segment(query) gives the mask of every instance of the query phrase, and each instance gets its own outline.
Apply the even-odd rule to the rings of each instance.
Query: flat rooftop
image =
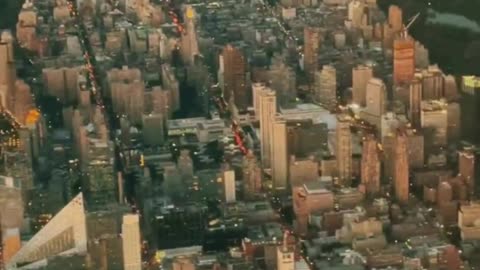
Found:
[[[336,115],[331,113],[326,109],[318,105],[311,103],[303,103],[301,104],[297,104],[295,108],[289,109],[280,109],[280,112],[285,120],[299,120],[312,119],[314,124],[322,123],[326,123],[329,130],[334,130],[336,126],[337,120]]]

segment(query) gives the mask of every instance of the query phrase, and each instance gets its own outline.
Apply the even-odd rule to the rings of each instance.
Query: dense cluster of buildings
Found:
[[[392,5],[385,14],[374,0],[278,0],[170,1],[126,0],[26,1],[19,13],[15,37],[7,30],[0,35],[0,109],[7,126],[0,134],[0,269],[216,269],[271,269],[286,270],[321,269],[474,269],[480,265],[480,207],[478,182],[479,104],[480,77],[468,76],[458,78],[443,73],[439,66],[429,64],[428,50],[407,33],[418,15],[406,22],[400,8]],[[16,65],[19,70],[30,70],[17,77]],[[14,50],[22,52],[15,60]]]

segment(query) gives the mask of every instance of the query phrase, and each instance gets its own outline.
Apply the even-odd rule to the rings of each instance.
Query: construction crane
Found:
[[[407,38],[408,36],[408,31],[409,29],[418,18],[420,16],[420,12],[417,13],[417,14],[412,17],[408,20],[408,23],[405,27],[405,24],[401,32],[401,37],[403,38]]]

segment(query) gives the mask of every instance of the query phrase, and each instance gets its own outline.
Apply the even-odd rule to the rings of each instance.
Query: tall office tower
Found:
[[[180,150],[180,155],[178,158],[177,163],[177,167],[182,177],[192,178],[194,174],[194,171],[193,162],[190,155],[190,151],[187,149],[184,149]]]
[[[286,121],[279,119],[275,119],[272,125],[272,137],[271,158],[272,162],[271,165],[272,169],[273,187],[277,190],[283,190],[287,189],[288,179],[288,153],[287,134]]]
[[[395,197],[399,203],[407,203],[409,196],[409,173],[408,150],[408,141],[406,133],[402,130],[398,130],[396,135],[394,149],[394,181]]]
[[[366,194],[377,194],[380,190],[380,161],[377,146],[377,141],[373,134],[369,134],[363,141],[362,157],[361,162],[361,180],[366,189]]]
[[[366,90],[366,103],[365,116],[366,120],[377,127],[381,127],[381,119],[385,111],[386,103],[386,87],[384,83],[381,79],[375,78],[371,78],[368,82]]]
[[[307,75],[307,78],[311,81],[313,81],[315,72],[318,68],[318,60],[321,43],[322,36],[321,35],[321,29],[317,27],[305,27],[304,30],[304,70]]]
[[[444,75],[444,80],[443,78],[444,84],[444,96],[448,101],[457,100],[459,97],[458,89],[455,77],[452,75]]]
[[[388,17],[388,22],[390,26],[393,30],[394,32],[398,32],[402,30],[403,26],[403,22],[402,13],[403,13],[401,8],[395,5],[391,5],[389,8]]]
[[[270,86],[276,91],[278,103],[280,107],[287,107],[289,104],[294,103],[297,96],[296,89],[296,76],[295,72],[291,67],[287,66],[282,58],[278,57],[273,60],[273,63],[270,68],[269,75]]]
[[[336,156],[338,175],[339,179],[339,183],[344,186],[351,186],[352,170],[352,137],[350,128],[350,124],[351,118],[344,114],[337,116],[336,135]]]
[[[425,161],[425,139],[422,133],[418,133],[416,129],[407,129],[408,147],[408,154],[409,168],[415,169],[419,169],[424,167]]]
[[[473,193],[475,189],[475,157],[473,151],[473,149],[468,148],[462,150],[458,152],[458,166],[459,176],[463,178],[471,193]]]
[[[265,168],[269,168],[271,165],[271,147],[273,147],[272,142],[272,124],[275,118],[277,106],[276,101],[276,93],[269,88],[266,88],[260,92],[259,99],[259,118],[261,138],[261,152],[262,164]]]
[[[194,57],[199,54],[198,44],[195,27],[195,12],[194,8],[190,5],[186,5],[185,8],[184,20],[185,30],[184,34],[181,37],[181,52],[184,63],[188,64],[190,65],[194,63]]]
[[[149,114],[142,116],[142,132],[145,145],[152,146],[159,146],[163,144],[165,137],[164,118],[162,114]]]
[[[410,84],[409,89],[409,106],[408,111],[409,119],[413,127],[418,128],[421,126],[421,113],[422,91],[422,84],[421,79],[417,78],[414,78]]]
[[[283,237],[283,241],[282,245],[277,247],[277,265],[276,269],[279,270],[294,270],[295,268],[295,259],[294,248],[290,245],[288,245],[288,232],[285,232]]]
[[[422,71],[423,80],[422,78],[423,86],[423,94],[422,98],[425,100],[434,99],[439,99],[444,97],[444,90],[443,92],[444,85],[443,78],[443,74],[439,67],[435,65],[429,66],[427,70]]]
[[[141,251],[141,240],[140,233],[139,216],[136,214],[127,214],[123,216],[122,230],[123,254],[123,269],[128,270],[142,270]]]
[[[255,154],[250,150],[243,158],[243,162],[242,166],[243,170],[243,182],[244,196],[248,199],[252,198],[261,191],[262,185],[262,173],[260,168],[258,165],[257,160]]]
[[[18,15],[18,22],[16,26],[16,35],[18,43],[23,47],[32,50],[34,50],[36,36],[37,16],[37,10],[33,4],[30,0],[26,0],[21,9]]]
[[[174,71],[169,64],[163,64],[161,69],[162,71],[161,75],[162,79],[162,84],[164,88],[171,92],[170,94],[171,96],[171,110],[174,112],[180,109],[180,100],[179,83],[175,75]]]
[[[145,102],[145,107],[147,112],[157,113],[158,114],[162,114],[166,119],[170,119],[173,115],[173,110],[171,105],[172,103],[172,91],[166,90],[168,89],[163,89],[159,86],[154,86],[151,91],[146,93]]]
[[[356,0],[352,1],[348,4],[348,19],[351,23],[353,27],[358,28],[362,26],[363,25],[362,23],[365,11],[365,5],[363,1]]]
[[[239,110],[246,110],[249,104],[249,97],[246,86],[247,86],[246,77],[246,65],[247,63],[242,51],[240,49],[236,48],[229,44],[223,48],[222,53],[224,73],[223,74],[223,93],[226,101],[229,102],[232,97],[234,102]]]
[[[415,69],[415,41],[406,33],[401,33],[401,35],[394,40],[393,51],[393,70],[394,84],[398,85],[401,84],[409,84],[414,77]]]
[[[373,70],[371,66],[360,65],[353,68],[352,73],[352,86],[353,98],[353,102],[361,106],[366,106],[366,91],[367,85],[369,81],[373,76]]]
[[[335,67],[328,65],[324,65],[321,71],[315,71],[315,77],[314,81],[315,89],[315,101],[322,104],[328,108],[335,108],[337,101],[337,97],[336,93],[337,83],[336,71]]]
[[[447,104],[447,117],[448,121],[447,132],[447,137],[449,142],[456,142],[458,141],[460,137],[461,119],[461,108],[459,103],[457,102],[451,102]]]
[[[12,108],[13,95],[14,91],[14,84],[16,80],[16,73],[15,68],[13,46],[11,34],[7,32],[2,32],[0,39],[0,98],[1,106],[8,109]]]
[[[474,225],[480,215],[480,204],[473,202],[471,202],[467,204],[463,204],[459,207],[458,214],[458,226],[460,229],[460,236],[463,241],[474,240],[478,240],[480,237],[480,231],[478,227]]]
[[[256,119],[259,119],[260,111],[259,112],[260,104],[260,96],[263,90],[264,91],[266,87],[267,86],[263,83],[253,83],[252,86],[253,105],[253,106]]]
[[[462,132],[461,132],[463,139],[475,144],[480,142],[480,126],[477,119],[480,119],[480,77],[470,76],[464,76],[462,79],[461,116],[461,126]]]
[[[428,67],[430,63],[429,60],[429,50],[423,45],[419,42],[415,42],[415,64],[417,68],[424,69]]]
[[[426,129],[427,135],[427,139],[430,145],[439,146],[446,146],[447,144],[448,115],[447,104],[444,100],[431,100],[427,101],[422,101],[421,106],[421,128]]]
[[[223,173],[223,183],[224,195],[224,199],[226,203],[234,203],[236,200],[235,178],[235,172],[236,171],[228,169],[230,170],[225,170]]]

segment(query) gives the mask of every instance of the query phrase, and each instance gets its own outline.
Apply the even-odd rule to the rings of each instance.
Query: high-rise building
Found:
[[[403,26],[402,9],[399,7],[395,5],[391,5],[389,8],[388,17],[388,22],[390,26],[394,32],[398,32],[402,30]]]
[[[18,22],[16,26],[16,34],[17,40],[21,46],[30,50],[34,50],[36,38],[37,15],[37,11],[35,7],[31,1],[27,0],[23,5],[18,16]]]
[[[364,1],[354,0],[355,1],[351,1],[348,5],[348,20],[351,22],[352,26],[358,28],[362,26],[362,23],[365,11],[365,6]]]
[[[361,164],[361,180],[366,189],[366,194],[375,194],[379,192],[380,188],[380,161],[378,151],[377,141],[373,135],[369,134],[363,141],[363,146]]]
[[[373,76],[373,69],[369,66],[360,65],[353,68],[352,73],[352,86],[353,102],[361,106],[366,106],[366,91],[367,85],[370,80]]]
[[[407,203],[409,196],[409,174],[408,151],[408,141],[406,133],[402,130],[398,130],[396,135],[394,149],[394,183],[395,197],[399,203]]]
[[[416,78],[414,79],[413,79],[409,87],[409,119],[412,124],[413,127],[418,128],[420,127],[421,123],[421,113],[422,91],[422,84],[420,79]]]
[[[122,230],[123,254],[123,269],[128,270],[142,270],[141,249],[141,240],[140,233],[139,216],[136,214],[127,214],[123,216]]]
[[[259,112],[260,104],[260,96],[263,90],[265,90],[266,86],[264,83],[254,83],[252,84],[252,88],[253,106],[256,119],[259,119],[260,110]]]
[[[184,63],[188,64],[190,65],[194,63],[194,58],[199,52],[197,38],[195,28],[195,12],[194,8],[190,5],[186,5],[184,9],[185,9],[184,18],[184,24],[185,26],[184,33],[181,37],[181,52]]]
[[[247,63],[242,51],[229,44],[223,48],[222,52],[223,66],[224,69],[223,74],[223,93],[226,101],[228,102],[232,97],[235,104],[239,110],[246,110],[249,105],[249,96],[247,91],[246,68]]]
[[[448,114],[447,108],[448,104],[443,100],[430,100],[428,101],[422,101],[421,106],[421,126],[423,129],[427,129],[427,138],[432,145],[439,146],[443,146],[447,145]]]
[[[320,50],[322,36],[321,35],[321,29],[317,27],[305,27],[304,30],[304,70],[308,77],[310,81],[313,81],[315,72],[318,68],[318,64],[319,48]]]
[[[286,121],[279,119],[275,119],[272,125],[272,137],[271,158],[272,160],[271,165],[272,171],[273,187],[277,190],[283,190],[287,189],[288,177],[288,155],[287,134]]]
[[[288,245],[288,233],[284,233],[283,240],[283,244],[277,248],[277,265],[276,269],[279,270],[294,270],[295,268],[295,258],[294,249],[292,246]]]
[[[480,240],[480,227],[474,225],[480,215],[480,204],[476,203],[472,203],[465,205],[461,205],[458,212],[458,226],[460,229],[460,236],[463,241],[470,240]]]
[[[351,120],[349,116],[342,114],[337,117],[336,136],[336,149],[335,153],[337,164],[337,171],[340,184],[344,186],[350,186],[351,182],[352,174],[352,139],[350,127],[350,122]]]
[[[381,79],[375,78],[371,78],[368,82],[366,90],[366,108],[364,112],[365,119],[369,122],[379,128],[381,124],[381,118],[385,112],[386,102],[386,87],[384,83]]]
[[[142,115],[142,131],[144,143],[149,146],[158,146],[163,144],[165,136],[164,123],[164,119],[162,114],[151,114],[147,115]]]
[[[335,67],[328,65],[324,65],[321,71],[315,71],[314,85],[315,87],[315,101],[322,104],[328,108],[334,108],[336,105],[336,99],[337,95],[336,94],[337,82],[336,71]]]
[[[269,73],[270,86],[276,91],[278,103],[280,107],[287,107],[289,104],[294,103],[297,96],[296,87],[296,75],[294,70],[290,67],[286,65],[283,58],[279,57],[274,58],[273,63],[270,68]]]
[[[13,95],[14,91],[14,84],[16,80],[16,75],[14,59],[13,45],[12,40],[13,38],[9,32],[2,32],[0,39],[0,98],[1,106],[8,109],[12,108]]]
[[[422,78],[422,98],[425,100],[436,99],[440,99],[444,97],[444,84],[443,77],[444,75],[438,66],[432,65],[427,68],[426,70],[422,70],[421,74]]]
[[[236,200],[235,178],[235,171],[233,170],[225,170],[223,173],[223,182],[225,201],[227,203],[234,203]]]
[[[0,228],[6,229],[11,228],[18,228],[22,226],[24,215],[24,203],[22,197],[22,187],[20,179],[16,179],[12,177],[0,176],[0,218],[1,216]]]
[[[461,126],[462,132],[461,132],[463,139],[468,141],[471,143],[480,143],[480,125],[478,125],[477,119],[480,119],[480,77],[470,76],[464,76],[462,79],[461,116]]]
[[[174,71],[169,64],[163,64],[161,69],[162,86],[170,92],[171,102],[169,105],[171,107],[171,111],[174,112],[180,109],[180,100],[179,83],[174,73]]]
[[[394,40],[393,49],[393,74],[394,84],[409,84],[414,77],[415,69],[415,42],[407,33],[403,33]]]
[[[277,106],[276,101],[276,93],[269,88],[266,88],[260,92],[259,97],[259,117],[261,138],[261,154],[262,162],[263,166],[267,168],[271,166],[271,147],[273,147],[272,142],[272,124],[275,118]]]
[[[473,193],[475,189],[475,156],[472,150],[472,149],[467,148],[458,152],[458,166],[459,176],[464,179],[465,182],[467,186],[471,193]]]
[[[244,196],[248,199],[253,197],[261,191],[262,183],[262,173],[260,168],[257,163],[256,155],[250,150],[243,158],[243,178]]]

